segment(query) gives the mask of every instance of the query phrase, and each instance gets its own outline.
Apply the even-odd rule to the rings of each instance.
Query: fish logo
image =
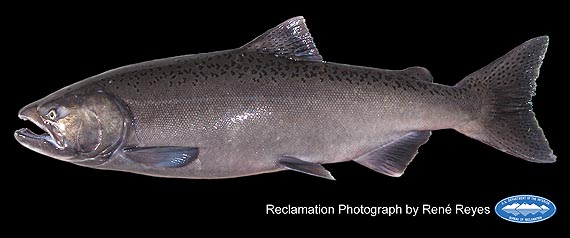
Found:
[[[495,207],[495,211],[498,216],[508,221],[519,223],[533,223],[543,221],[553,216],[556,211],[556,207],[553,202],[543,197],[532,195],[518,195],[514,196],[508,197],[499,201]]]

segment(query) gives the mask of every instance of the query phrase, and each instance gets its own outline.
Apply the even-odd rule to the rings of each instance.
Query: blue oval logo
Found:
[[[543,221],[553,216],[556,211],[556,206],[549,200],[540,196],[530,195],[519,195],[508,197],[499,201],[495,207],[495,211],[498,216],[508,221],[519,223],[533,223]]]

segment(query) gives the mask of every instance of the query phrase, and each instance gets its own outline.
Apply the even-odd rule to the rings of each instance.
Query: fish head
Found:
[[[124,134],[127,121],[123,110],[118,100],[111,95],[96,87],[76,87],[72,85],[53,93],[46,97],[28,105],[21,109],[18,115],[21,119],[32,122],[45,132],[41,134],[37,134],[26,128],[15,131],[15,138],[22,145],[38,153],[57,159],[70,162],[91,162],[96,161],[103,162],[118,146]]]

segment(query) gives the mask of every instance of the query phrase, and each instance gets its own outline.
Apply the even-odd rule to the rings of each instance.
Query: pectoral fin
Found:
[[[132,161],[150,166],[160,167],[165,168],[177,168],[184,167],[197,158],[199,152],[199,148],[187,147],[181,147],[168,146],[164,147],[137,147],[124,149],[124,153],[125,157]]]
[[[327,179],[334,180],[335,179],[328,170],[325,169],[322,165],[305,161],[289,156],[282,156],[278,159],[277,163],[281,166],[288,169],[299,172]]]

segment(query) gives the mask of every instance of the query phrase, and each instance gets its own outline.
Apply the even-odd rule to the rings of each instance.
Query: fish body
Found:
[[[530,102],[548,41],[547,36],[530,40],[453,86],[435,84],[427,68],[413,67],[402,70],[388,70],[325,62],[320,55],[301,16],[284,22],[242,47],[230,50],[162,59],[126,66],[97,75],[69,86],[23,108],[18,116],[36,124],[49,133],[39,136],[25,129],[15,132],[16,139],[25,146],[42,154],[88,167],[125,171],[155,176],[186,178],[228,178],[272,172],[289,169],[325,178],[334,179],[322,164],[355,161],[378,172],[392,176],[400,176],[414,157],[419,147],[428,140],[432,130],[451,128],[515,156],[534,162],[555,162],[555,157],[534,117]]]

